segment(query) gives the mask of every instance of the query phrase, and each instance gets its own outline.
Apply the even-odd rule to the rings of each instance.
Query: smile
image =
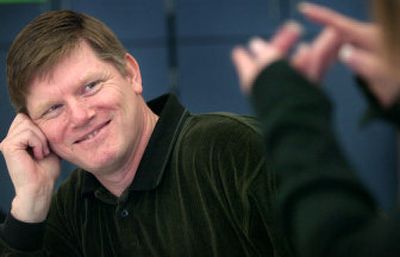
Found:
[[[107,121],[107,122],[101,125],[93,131],[79,139],[80,140],[75,141],[75,144],[77,144],[93,138],[105,127],[111,122],[109,121]]]

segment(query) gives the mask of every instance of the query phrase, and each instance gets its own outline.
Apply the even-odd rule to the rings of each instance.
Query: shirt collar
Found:
[[[171,94],[166,94],[147,102],[147,104],[153,112],[159,116],[159,119],[151,136],[141,161],[134,179],[130,186],[130,190],[140,191],[151,190],[157,187],[161,180],[165,170],[176,140],[184,122],[189,114],[187,110],[180,104],[176,96]],[[101,185],[93,175],[88,172],[84,172],[82,192],[82,196],[86,195],[95,191]]]

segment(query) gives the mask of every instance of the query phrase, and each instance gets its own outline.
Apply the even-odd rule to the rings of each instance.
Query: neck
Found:
[[[103,186],[109,190],[113,194],[118,197],[125,191],[132,182],[135,176],[140,163],[151,136],[159,117],[156,115],[146,106],[147,110],[144,111],[144,121],[143,132],[141,137],[133,148],[133,153],[125,163],[125,165],[116,171],[106,175],[102,176],[97,176],[97,178]]]

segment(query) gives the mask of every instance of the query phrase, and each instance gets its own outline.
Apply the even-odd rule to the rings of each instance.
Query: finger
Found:
[[[301,13],[311,20],[320,24],[333,27],[338,30],[345,41],[362,46],[367,47],[374,47],[375,43],[370,42],[370,40],[366,40],[366,36],[368,37],[371,32],[375,30],[370,24],[357,21],[357,20],[347,17],[326,7],[320,5],[308,3],[300,3],[298,8]]]
[[[30,119],[26,114],[22,113],[18,113],[15,117],[13,121],[10,126],[9,131],[13,130],[14,128],[19,126],[22,123],[27,121],[25,120],[30,120]]]
[[[237,47],[233,49],[232,54],[232,59],[238,74],[239,79],[241,88],[244,93],[249,93],[253,77],[255,76],[258,71],[257,65],[256,64],[253,58],[249,52],[245,49],[241,47]]]
[[[15,142],[15,146],[17,150],[30,151],[29,149],[31,149],[31,154],[32,152],[34,158],[40,160],[47,156],[49,154],[50,154],[47,141],[46,139],[42,137],[42,133],[39,132],[32,129],[27,129],[23,131],[22,131],[18,134],[13,134],[14,138],[10,139]]]
[[[277,31],[273,37],[270,42],[268,42],[258,37],[251,39],[249,45],[249,49],[252,53],[256,59],[260,60],[260,64],[270,63],[275,60],[282,57],[287,54],[291,47],[296,43],[302,32],[302,28],[301,25],[293,21],[289,21],[284,25]]]
[[[278,49],[262,39],[258,37],[256,37],[251,40],[250,40],[248,48],[250,51],[255,60],[259,66],[263,66],[276,60],[282,57],[282,52]]]
[[[310,72],[310,77],[315,81],[320,81],[326,71],[337,58],[337,57],[341,44],[340,36],[337,31],[329,27],[324,29],[324,30],[317,38],[312,44],[311,49],[312,47],[313,55],[311,59]]]
[[[48,155],[50,152],[49,146],[48,145],[48,141],[46,137],[41,130],[37,126],[30,124],[27,125],[29,126],[22,127],[19,129],[20,130],[13,133],[16,134],[17,137],[19,132],[20,134],[25,133],[26,130],[28,134],[29,133],[30,133],[41,141],[43,147],[41,148],[44,156]],[[28,139],[27,143],[29,141]]]
[[[17,116],[14,121],[11,127],[5,140],[6,140],[11,137],[11,141],[17,141],[28,142],[28,140],[23,140],[23,138],[19,139],[20,135],[24,135],[27,133],[32,133],[35,137],[39,138],[42,143],[43,147],[42,149],[43,153],[44,156],[49,155],[50,151],[46,137],[40,128],[33,123],[27,116]],[[27,147],[25,146],[24,146],[19,143],[16,143],[21,147]]]
[[[307,73],[307,69],[309,66],[309,62],[311,59],[311,54],[312,54],[310,45],[305,43],[300,43],[297,47],[290,61],[292,66],[292,67],[305,76],[310,79],[308,74]]]
[[[381,60],[376,56],[366,51],[357,48],[349,44],[345,44],[347,45],[342,46],[339,52],[339,59],[348,66],[356,73],[367,78],[374,77],[381,68]]]
[[[357,73],[368,81],[367,85],[383,107],[389,107],[395,102],[399,95],[399,79],[396,75],[392,73],[390,67],[384,62],[380,56],[372,54],[369,52],[362,49],[358,49],[350,45],[345,45],[340,52],[340,59],[344,62],[356,73]]]
[[[289,21],[280,28],[275,34],[271,40],[270,43],[271,46],[274,47],[284,55],[288,52],[293,45],[297,42],[303,31],[303,30],[302,26],[298,23],[294,21]]]
[[[42,160],[45,156],[44,149],[44,143],[38,137],[34,136],[30,137],[29,137],[27,141],[27,144],[32,150],[33,157],[38,160]]]

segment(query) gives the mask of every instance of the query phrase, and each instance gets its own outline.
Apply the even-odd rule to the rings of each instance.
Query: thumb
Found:
[[[391,106],[396,100],[400,92],[399,81],[398,77],[393,75],[391,68],[382,58],[365,50],[359,49],[352,46],[346,45],[339,51],[339,58],[355,72],[367,80],[368,86],[371,91],[379,101],[382,106],[387,107]]]
[[[309,79],[311,80],[311,78],[308,73],[308,68],[310,65],[310,61],[312,57],[312,53],[310,45],[306,43],[301,43],[297,46],[296,50],[291,59],[291,64],[297,71],[301,73]]]
[[[235,47],[232,52],[232,60],[236,69],[239,78],[241,89],[245,94],[249,94],[251,90],[251,84],[254,76],[255,70],[257,70],[256,64],[255,63],[252,58],[252,57],[248,51],[242,47]]]

